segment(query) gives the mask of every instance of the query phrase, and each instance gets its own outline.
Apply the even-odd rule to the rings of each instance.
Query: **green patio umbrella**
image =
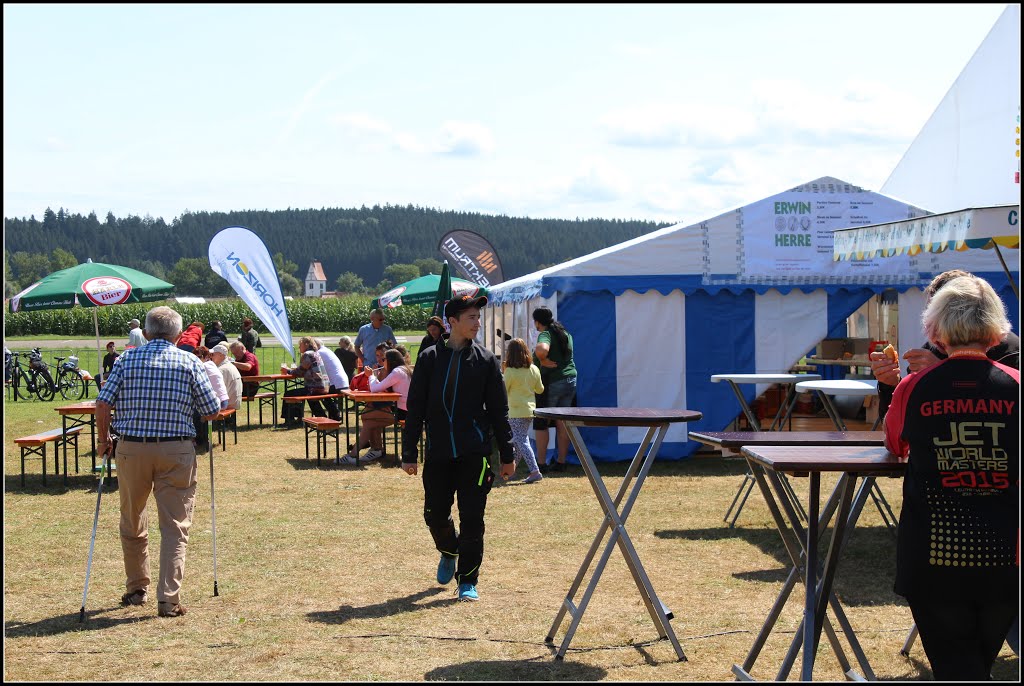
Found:
[[[433,307],[439,296],[439,292],[442,276],[429,274],[406,282],[395,287],[380,296],[372,302],[371,308],[385,307],[392,308],[402,305],[418,305],[429,308]],[[449,277],[451,285],[446,300],[466,294],[474,296],[481,295],[488,295],[487,289],[474,283],[462,279]]]
[[[52,273],[31,285],[10,299],[10,312],[56,309],[70,309],[76,305],[95,308],[120,304],[163,300],[169,298],[174,288],[172,284],[137,270],[113,264],[95,263],[90,260],[84,263]],[[98,373],[102,357],[96,309],[93,315],[97,346]]]

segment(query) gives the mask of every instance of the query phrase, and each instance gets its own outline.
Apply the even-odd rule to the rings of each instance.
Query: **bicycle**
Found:
[[[53,356],[57,363],[57,375],[55,381],[55,387],[66,401],[80,400],[85,396],[87,384],[78,367],[78,357],[73,355],[68,358]],[[69,360],[62,364],[65,359]]]
[[[12,352],[9,363],[11,367],[10,372],[11,382],[16,399],[29,400],[34,393],[42,402],[52,400],[55,394],[55,386],[47,365],[42,359],[41,349],[37,347],[28,353]],[[28,371],[21,366],[20,358],[27,355],[29,359],[29,366]]]

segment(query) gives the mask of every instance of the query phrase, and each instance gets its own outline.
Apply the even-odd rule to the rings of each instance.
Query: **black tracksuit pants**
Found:
[[[423,468],[423,483],[425,492],[424,517],[438,551],[450,555],[458,555],[455,582],[476,584],[483,555],[484,515],[487,497],[494,480],[494,474],[484,456],[461,456],[455,460],[439,459],[426,459]],[[460,531],[456,530],[451,511],[457,497]]]
[[[956,600],[907,597],[908,603],[918,628],[921,641],[936,680],[941,681],[985,681],[990,679],[990,671],[1006,636],[1019,610],[1015,599],[977,601],[969,599]],[[977,589],[977,593],[983,593],[984,589]]]

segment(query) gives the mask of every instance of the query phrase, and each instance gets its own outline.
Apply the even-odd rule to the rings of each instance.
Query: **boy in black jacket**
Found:
[[[474,340],[480,327],[480,309],[488,303],[486,297],[463,296],[452,300],[445,306],[445,315],[452,330],[447,344],[434,346],[419,357],[414,369],[407,402],[408,412],[403,433],[403,469],[410,475],[417,475],[417,446],[424,423],[428,429],[423,479],[425,494],[424,517],[441,557],[437,571],[437,581],[444,585],[457,576],[459,600],[478,601],[477,582],[483,555],[484,516],[487,496],[495,477],[488,464],[493,435],[498,444],[502,478],[506,480],[514,473],[512,438],[505,388],[498,359]],[[457,493],[461,532],[457,532],[450,512]]]

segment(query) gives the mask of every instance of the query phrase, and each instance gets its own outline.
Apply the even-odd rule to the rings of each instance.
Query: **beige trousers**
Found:
[[[126,588],[129,593],[141,589],[147,591],[150,583],[148,544],[148,517],[146,508],[150,493],[154,494],[158,513],[161,538],[159,581],[157,588],[157,601],[178,604],[183,577],[189,529],[191,525],[197,480],[197,462],[194,443],[190,440],[153,443],[118,441],[116,460],[121,509],[120,532],[126,576]]]

